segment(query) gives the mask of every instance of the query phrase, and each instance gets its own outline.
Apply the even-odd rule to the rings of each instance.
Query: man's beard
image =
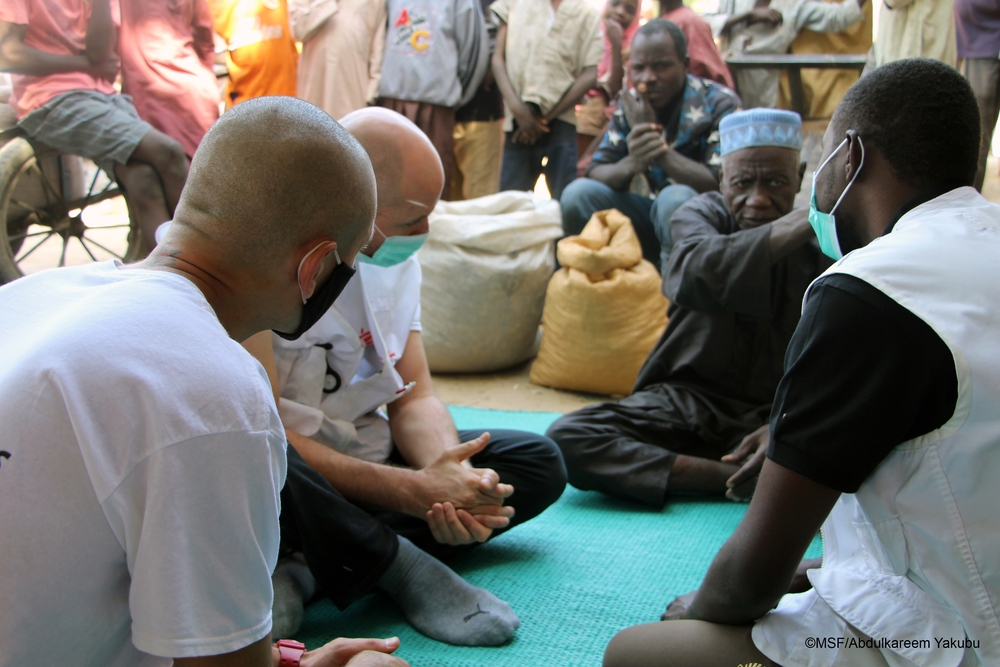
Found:
[[[842,254],[845,255],[852,251],[867,245],[859,232],[860,225],[856,217],[839,210],[835,217],[835,222],[838,240]]]
[[[859,224],[857,218],[848,213],[838,206],[834,216],[838,243],[842,254],[844,255],[867,244],[863,240],[859,232]],[[834,179],[830,178],[825,183],[823,189],[824,199],[834,202],[835,207],[838,197],[834,195]]]

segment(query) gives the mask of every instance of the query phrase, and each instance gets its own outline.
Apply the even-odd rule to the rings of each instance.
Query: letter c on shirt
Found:
[[[416,51],[421,51],[426,50],[429,46],[430,33],[425,30],[417,30],[412,33],[412,35],[410,39],[411,45]]]

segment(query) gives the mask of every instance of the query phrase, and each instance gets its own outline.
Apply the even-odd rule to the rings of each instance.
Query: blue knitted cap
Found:
[[[719,125],[721,156],[746,148],[758,146],[774,146],[802,150],[802,124],[800,116],[796,112],[765,108],[757,108],[736,112],[724,117]]]

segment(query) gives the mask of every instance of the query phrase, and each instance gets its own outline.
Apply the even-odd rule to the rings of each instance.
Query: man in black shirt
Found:
[[[784,352],[799,319],[804,290],[831,262],[821,254],[804,210],[791,210],[806,167],[800,162],[801,122],[797,113],[762,109],[733,113],[720,121],[722,161],[721,193],[705,193],[687,202],[672,216],[674,247],[663,283],[672,301],[669,326],[641,369],[633,393],[622,401],[591,406],[562,417],[547,433],[562,449],[572,485],[639,501],[658,508],[665,504],[668,491],[727,492],[727,482],[738,470],[736,463],[719,461],[746,437],[754,443],[767,436],[766,421],[782,370]],[[749,489],[735,488],[729,495],[749,494]]]
[[[1000,357],[994,352],[1000,294],[994,268],[1000,245],[1000,212],[971,189],[977,166],[979,124],[975,96],[956,71],[933,60],[907,59],[881,67],[860,80],[841,102],[824,139],[825,168],[817,170],[810,216],[824,252],[842,260],[809,289],[801,320],[790,344],[771,416],[769,446],[740,448],[750,470],[762,465],[757,489],[744,520],[717,555],[699,590],[674,599],[660,623],[632,627],[614,637],[605,654],[604,667],[739,664],[782,665],[996,664],[1000,654],[995,526],[995,475],[1000,457],[1000,394],[996,388]],[[823,564],[800,560],[823,523]],[[809,641],[816,637],[834,640],[828,648]],[[916,652],[902,640],[927,641]],[[955,634],[958,645],[935,641]]]

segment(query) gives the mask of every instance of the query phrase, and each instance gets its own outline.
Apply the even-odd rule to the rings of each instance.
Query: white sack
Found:
[[[531,192],[508,191],[468,201],[439,203],[429,218],[430,234],[417,256],[422,268],[421,316],[424,343],[430,368],[433,372],[483,372],[509,367],[530,358],[536,352],[536,341],[544,304],[546,287],[555,267],[554,242],[562,236],[560,207],[557,201],[534,202]]]

